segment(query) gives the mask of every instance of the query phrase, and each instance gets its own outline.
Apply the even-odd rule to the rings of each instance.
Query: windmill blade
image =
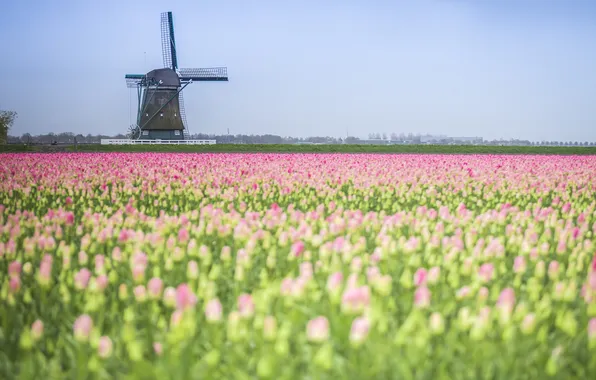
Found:
[[[175,43],[173,23],[172,12],[166,12],[161,14],[161,27],[162,47],[162,51],[164,68],[170,68],[174,70],[178,68]]]
[[[134,88],[138,86],[141,83],[145,76],[141,74],[126,74],[125,77],[126,83],[128,88]]]
[[[179,104],[180,116],[185,130],[185,134],[189,134],[189,132],[185,111],[184,100],[183,96],[183,92],[180,92],[178,95]]]
[[[130,88],[134,88],[138,87],[141,82],[141,79],[131,79],[127,78],[126,81],[127,87]]]
[[[183,81],[228,81],[227,67],[214,67],[212,68],[183,68],[179,69],[180,80]]]

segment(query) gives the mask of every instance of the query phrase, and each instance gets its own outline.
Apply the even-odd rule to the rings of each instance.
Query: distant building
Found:
[[[455,142],[464,142],[477,143],[481,143],[483,142],[483,138],[481,137],[452,137],[451,139]]]

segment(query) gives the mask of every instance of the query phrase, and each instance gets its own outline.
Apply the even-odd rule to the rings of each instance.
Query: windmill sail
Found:
[[[162,47],[162,51],[164,68],[169,68],[174,70],[178,69],[174,31],[172,13],[170,12],[166,12],[161,14],[161,27]]]

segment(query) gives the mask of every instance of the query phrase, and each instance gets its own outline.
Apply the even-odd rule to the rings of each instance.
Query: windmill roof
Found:
[[[162,81],[161,86],[167,86],[180,87],[180,80],[178,75],[173,69],[167,68],[160,69],[156,69],[151,71],[146,75],[149,82],[157,82]]]

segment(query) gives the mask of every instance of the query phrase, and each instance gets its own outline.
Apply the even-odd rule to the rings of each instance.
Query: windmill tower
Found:
[[[227,67],[201,68],[178,68],[172,13],[161,13],[161,27],[163,62],[164,68],[155,69],[145,74],[126,74],[125,79],[129,88],[137,88],[138,100],[138,107],[136,124],[131,127],[131,134],[137,139],[149,139],[176,140],[187,139],[189,135],[184,106],[182,92],[191,82],[214,81],[228,81]]]

